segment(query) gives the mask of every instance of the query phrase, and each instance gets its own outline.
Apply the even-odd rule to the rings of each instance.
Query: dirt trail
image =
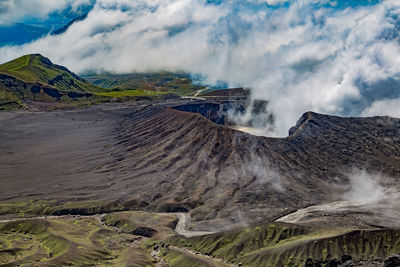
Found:
[[[186,225],[189,217],[189,214],[187,213],[175,213],[177,216],[179,221],[178,222],[176,226],[175,231],[180,235],[184,235],[182,236],[189,237],[211,234],[215,232],[197,231],[191,231],[186,229]]]
[[[335,211],[338,212],[344,209],[348,209],[351,203],[347,201],[342,201],[344,202],[336,202],[320,205],[311,206],[303,209],[298,210],[292,213],[280,218],[276,221],[280,222],[293,223],[297,223],[301,222],[305,220],[314,213],[322,211],[333,212]]]
[[[400,197],[392,195],[392,198],[387,198],[383,199],[378,202],[373,202],[369,203],[353,201],[340,201],[319,205],[312,206],[298,210],[292,213],[278,219],[276,221],[281,222],[299,224],[305,224],[325,220],[331,221],[332,224],[336,217],[343,223],[343,218],[354,222],[354,225],[374,226],[396,228],[400,227],[399,219],[400,215],[400,206],[396,204]]]
[[[199,95],[200,94],[205,91],[209,89],[200,89],[202,90],[198,90],[193,96],[184,96],[180,97],[183,99],[198,100],[206,100],[206,98],[198,97]]]
[[[197,91],[194,95],[194,97],[196,97],[203,92],[209,89],[207,87],[206,89],[202,89]]]

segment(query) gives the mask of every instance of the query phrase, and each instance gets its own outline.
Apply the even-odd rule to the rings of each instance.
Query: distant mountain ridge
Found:
[[[71,26],[76,22],[82,21],[86,19],[88,14],[87,13],[83,15],[76,18],[71,21],[66,25],[58,29],[55,30],[50,34],[54,35],[58,35],[63,33],[67,31],[69,28]]]

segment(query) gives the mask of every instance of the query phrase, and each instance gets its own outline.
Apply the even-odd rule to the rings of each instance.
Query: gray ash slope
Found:
[[[356,168],[382,173],[393,178],[389,181],[392,188],[399,188],[400,166],[400,120],[387,117],[361,118],[345,118],[323,115],[310,112],[303,115],[289,137],[285,138],[256,137],[212,122],[199,114],[179,111],[169,107],[182,104],[131,104],[108,104],[77,111],[57,111],[49,113],[1,113],[1,122],[8,130],[1,129],[0,136],[4,142],[0,147],[3,185],[0,194],[1,201],[46,197],[63,201],[85,201],[98,200],[137,203],[145,210],[170,211],[190,211],[194,221],[199,221],[203,227],[207,227],[206,220],[215,225],[223,225],[271,220],[295,210],[312,205],[335,201],[346,191],[345,186],[350,182],[345,174]],[[14,132],[25,142],[23,146],[16,144]],[[29,156],[30,151],[42,151],[40,156]],[[41,126],[41,131],[28,131],[37,124]],[[59,145],[63,134],[66,139]],[[49,116],[53,118],[54,122],[49,121]]]
[[[208,219],[232,217],[232,222],[240,217],[240,213],[247,214],[246,218],[259,219],[270,219],[292,209],[337,200],[345,191],[344,185],[349,183],[347,174],[357,167],[373,172],[382,172],[391,177],[400,177],[400,158],[399,127],[400,120],[386,117],[366,118],[343,118],[318,114],[309,112],[303,115],[296,130],[288,138],[275,138],[257,137],[222,126],[214,124],[198,114],[180,112],[170,109],[150,107],[134,115],[128,125],[124,125],[119,140],[127,152],[125,159],[135,167],[127,166],[127,170],[134,173],[131,180],[140,179],[153,180],[152,194],[145,193],[141,195],[144,201],[160,207],[163,203],[175,203],[192,210],[192,216],[197,219]],[[393,179],[392,186],[398,187],[398,179]]]

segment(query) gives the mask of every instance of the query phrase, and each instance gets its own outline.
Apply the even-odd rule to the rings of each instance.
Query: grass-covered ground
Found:
[[[135,97],[152,97],[161,96],[167,94],[167,92],[158,91],[138,90],[124,90],[122,91],[114,91],[97,93],[97,95],[115,98],[123,99]]]
[[[72,215],[90,215],[114,212],[119,211],[136,210],[140,210],[141,208],[140,204],[130,203],[109,202],[99,201],[61,202],[54,200],[28,200],[26,201],[4,203],[0,203],[0,216],[14,218],[27,218],[39,216],[53,215],[55,216],[71,214]]]
[[[195,85],[187,74],[162,73],[137,73],[120,75],[114,74],[91,75],[83,76],[86,80],[100,87],[115,91],[121,91],[120,95],[116,92],[112,92],[118,96],[124,96],[127,94],[133,94],[137,96],[144,93],[149,94],[153,93],[157,95],[164,93],[172,93],[183,96],[192,94],[197,91],[206,88],[202,86]]]
[[[210,258],[206,257],[203,255],[193,253],[189,253],[184,250],[178,248],[170,247],[168,249],[164,249],[161,255],[169,266],[180,267],[194,266],[199,267],[211,267],[209,266],[218,267],[224,267],[231,266],[230,264],[226,264],[217,260]]]
[[[189,76],[185,74],[159,73],[152,73],[116,75],[112,74],[96,75],[85,76],[86,80],[73,73],[66,68],[52,63],[49,59],[38,54],[32,54],[23,56],[4,64],[0,65],[0,110],[10,110],[30,107],[29,102],[34,102],[51,103],[48,105],[52,108],[76,107],[101,103],[116,99],[123,101],[127,101],[139,99],[146,100],[156,99],[168,94],[173,94],[179,96],[192,95],[205,87],[194,85]]]
[[[383,259],[393,254],[400,254],[400,230],[363,230],[341,229],[317,229],[278,223],[248,227],[231,231],[202,236],[186,238],[182,237],[176,237],[169,240],[168,244],[185,248],[206,255],[210,255],[227,261],[245,266],[305,266],[307,260],[324,266],[330,263],[339,263],[341,259],[351,259],[355,261],[364,261],[378,258]]]
[[[21,221],[5,223],[0,223],[0,264],[8,264],[9,266],[26,265],[59,266],[152,266],[152,258],[146,250],[138,241],[141,237],[132,235],[118,233],[111,227],[104,226],[102,223],[94,218],[73,218],[71,219],[42,219]]]
[[[87,82],[64,67],[53,64],[49,59],[37,54],[33,54],[31,55],[26,55],[4,64],[0,65],[0,74],[5,74],[11,76],[28,83],[39,84],[43,84],[61,91],[70,92],[70,91],[83,92],[97,92],[102,91],[102,89],[94,85]]]
[[[178,217],[173,214],[136,211],[110,212],[120,207],[108,208],[110,213],[87,216],[38,217],[30,219],[20,219],[0,223],[0,264],[17,265],[39,264],[45,266],[76,265],[117,266],[155,266],[156,262],[174,266],[302,266],[312,262],[321,266],[348,261],[366,261],[372,259],[383,259],[400,252],[400,231],[391,229],[368,229],[370,230],[315,228],[279,223],[271,223],[253,226],[212,234],[187,238],[176,234],[174,230]],[[70,208],[79,208],[86,212],[101,213],[104,209],[95,208],[90,204],[75,203]],[[31,212],[37,209],[41,210],[52,207],[51,203],[38,202],[30,204]],[[18,206],[22,207],[26,204],[2,204],[2,213],[10,212]]]
[[[142,233],[140,234],[149,237],[154,237],[159,240],[163,240],[173,236],[176,234],[174,230],[177,222],[177,216],[170,214],[164,214],[145,212],[137,211],[135,212],[117,212],[106,215],[103,220],[105,224],[116,227],[120,228],[122,232],[133,234]]]
[[[14,266],[18,265],[23,266],[39,265],[45,266],[168,266],[166,265],[155,265],[159,263],[166,263],[170,266],[227,266],[223,264],[214,264],[215,262],[200,255],[196,256],[173,248],[161,251],[158,244],[175,235],[174,229],[177,218],[174,214],[166,214],[142,212],[117,212],[108,214],[89,216],[70,216],[26,219],[0,223],[0,265]],[[152,236],[147,236],[149,228],[154,231]],[[155,251],[158,257],[154,257]]]
[[[8,91],[4,90],[0,90],[0,111],[3,110],[11,110],[20,108],[25,106],[24,105],[23,102],[15,95]]]
[[[0,65],[0,110],[11,110],[21,108],[26,108],[28,103],[33,101],[47,103],[51,106],[56,107],[53,103],[62,104],[62,107],[68,106],[70,107],[95,104],[110,100],[111,98],[106,96],[96,95],[95,93],[107,91],[104,89],[96,86],[86,81],[70,71],[66,68],[52,63],[49,59],[37,54],[26,55],[4,64]]]

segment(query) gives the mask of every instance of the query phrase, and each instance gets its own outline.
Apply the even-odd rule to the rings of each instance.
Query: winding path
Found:
[[[340,218],[344,216],[347,218],[351,219],[356,223],[360,223],[366,225],[392,228],[396,228],[400,227],[399,219],[400,217],[400,206],[397,204],[400,200],[400,193],[389,194],[379,201],[372,201],[368,202],[364,201],[339,201],[318,205],[311,206],[303,209],[300,209],[292,213],[275,220],[278,222],[293,223],[293,224],[314,222],[322,217],[332,216],[333,217],[337,216]]]
[[[174,213],[176,214],[178,218],[178,222],[175,228],[175,231],[180,235],[184,235],[182,236],[189,237],[211,234],[215,232],[197,231],[191,231],[186,229],[186,224],[188,220],[189,216],[189,214],[187,213]]]

